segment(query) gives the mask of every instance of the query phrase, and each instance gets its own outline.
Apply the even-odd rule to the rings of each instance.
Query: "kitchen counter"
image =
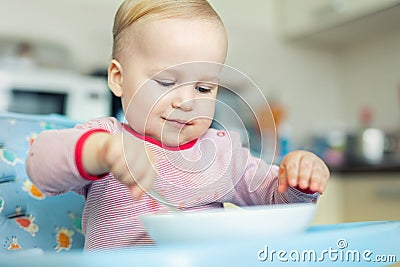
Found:
[[[393,172],[386,170],[383,172],[379,170],[357,172],[353,170],[350,172],[333,172],[329,181],[325,192],[321,196],[318,202],[317,214],[314,220],[314,224],[326,224],[350,222],[363,221],[388,220],[400,220],[400,171]]]
[[[390,163],[370,164],[345,164],[338,166],[329,166],[331,173],[347,174],[352,173],[389,173],[398,172],[400,173],[400,163],[394,163],[388,162]]]
[[[400,172],[400,155],[396,155],[386,156],[381,162],[374,164],[364,162],[355,160],[344,162],[343,164],[334,166],[329,166],[330,171],[333,173],[340,173],[344,174],[349,173],[366,173],[370,172],[377,173],[381,173]]]

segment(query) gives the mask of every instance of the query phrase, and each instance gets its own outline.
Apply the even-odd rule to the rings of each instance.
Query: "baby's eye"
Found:
[[[175,84],[175,82],[173,81],[167,81],[159,80],[155,80],[158,84],[164,87],[168,87],[176,85]]]
[[[201,86],[197,86],[196,89],[197,90],[201,93],[210,93],[212,89],[210,88],[205,87]]]

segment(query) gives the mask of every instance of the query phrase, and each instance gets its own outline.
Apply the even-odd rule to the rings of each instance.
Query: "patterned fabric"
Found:
[[[101,129],[114,134],[122,132],[129,138],[146,138],[147,146],[154,153],[158,176],[153,187],[168,201],[174,204],[184,211],[208,209],[221,207],[223,202],[230,202],[241,206],[304,202],[316,202],[318,194],[307,194],[292,188],[281,194],[277,190],[278,167],[269,165],[257,158],[251,156],[247,148],[242,147],[239,134],[211,129],[189,146],[172,149],[165,148],[156,140],[136,134],[131,129],[120,123],[114,118],[103,118],[90,121],[74,128],[57,131],[47,131],[38,137],[32,148],[27,164],[28,173],[40,188],[51,194],[59,194],[71,190],[83,193],[87,198],[83,217],[83,231],[86,237],[85,249],[101,249],[152,244],[153,242],[140,222],[140,215],[151,212],[165,211],[164,205],[147,194],[138,200],[133,200],[126,186],[116,180],[112,174],[103,176],[94,181],[93,177],[82,177],[83,170],[79,171],[80,143],[91,132]],[[46,164],[36,164],[42,161]]]
[[[76,123],[58,115],[27,115],[11,113],[0,113],[0,253],[14,251],[28,250],[36,248],[45,251],[67,251],[73,249],[82,249],[84,242],[84,237],[81,230],[81,219],[84,201],[82,196],[72,192],[57,196],[47,196],[36,187],[28,178],[25,168],[25,159],[30,147],[39,133],[44,130],[73,127]]]

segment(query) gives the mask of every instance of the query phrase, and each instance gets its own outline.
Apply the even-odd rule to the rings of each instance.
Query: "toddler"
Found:
[[[167,201],[184,211],[207,209],[221,207],[223,202],[230,202],[241,206],[304,202],[315,202],[325,188],[329,175],[328,167],[314,154],[304,151],[295,151],[288,154],[283,160],[280,167],[270,165],[252,156],[247,148],[242,147],[239,134],[209,128],[213,118],[218,85],[218,78],[227,54],[227,38],[224,26],[217,14],[206,0],[125,0],[116,13],[113,31],[114,42],[112,58],[108,72],[108,81],[111,91],[121,99],[126,123],[121,123],[114,118],[98,118],[78,125],[71,129],[43,131],[34,142],[27,158],[27,172],[34,183],[49,196],[72,190],[84,195],[86,199],[82,220],[86,249],[100,249],[152,244],[153,242],[139,221],[140,215],[165,209],[165,204],[152,197],[148,190],[154,190]]]

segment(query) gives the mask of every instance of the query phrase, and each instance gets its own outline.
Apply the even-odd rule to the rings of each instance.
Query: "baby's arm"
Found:
[[[44,131],[37,137],[30,149],[26,162],[27,173],[31,179],[41,190],[50,195],[60,194],[72,190],[78,191],[86,185],[94,181],[102,178],[111,171],[119,181],[129,186],[134,197],[140,197],[142,192],[141,188],[147,189],[151,186],[155,176],[155,172],[150,164],[151,152],[145,150],[143,143],[126,134],[118,134],[119,124],[114,120],[97,120],[69,129]],[[141,187],[137,186],[135,181],[130,174],[130,169],[134,174]]]
[[[315,202],[320,194],[325,188],[329,176],[329,172],[325,164],[316,156],[310,152],[300,151],[289,153],[282,163],[281,168],[277,166],[268,164],[258,158],[251,156],[247,148],[240,147],[236,144],[232,144],[235,149],[233,153],[232,172],[231,177],[234,177],[235,191],[233,202],[240,205],[258,205],[287,203],[308,202]],[[233,137],[233,142],[237,139]]]
[[[43,191],[49,195],[61,194],[70,190],[78,190],[90,182],[81,177],[77,168],[75,160],[75,145],[79,139],[87,130],[72,128],[74,129],[52,130],[44,131],[38,135],[31,147],[26,160],[26,171],[31,180]]]

